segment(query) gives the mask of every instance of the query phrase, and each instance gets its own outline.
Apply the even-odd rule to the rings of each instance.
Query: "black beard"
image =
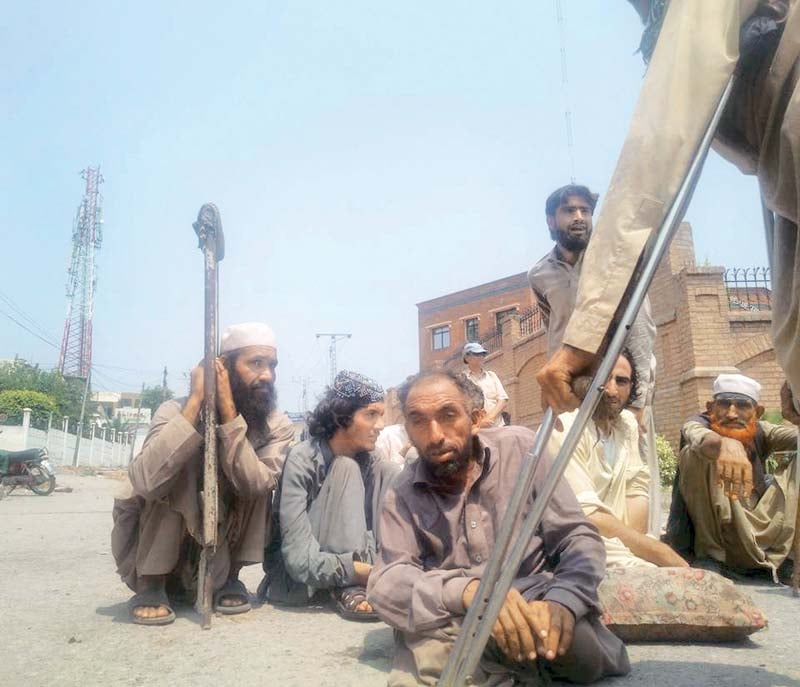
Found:
[[[612,407],[609,403],[607,398],[604,394],[600,399],[592,417],[596,425],[603,427],[613,428],[618,424],[623,406]]]
[[[245,420],[248,427],[248,435],[254,436],[264,434],[266,430],[266,420],[276,407],[277,401],[277,393],[273,383],[260,383],[247,386],[233,369],[230,373],[231,388],[234,402],[237,410]]]
[[[582,252],[588,244],[591,235],[591,231],[587,230],[586,236],[580,237],[572,235],[567,231],[559,228],[554,230],[555,236],[553,237],[558,245],[571,252]]]
[[[471,441],[463,452],[459,453],[452,459],[444,463],[437,463],[433,464],[429,462],[428,464],[434,477],[447,481],[455,475],[462,471],[469,463],[472,457],[474,447]]]

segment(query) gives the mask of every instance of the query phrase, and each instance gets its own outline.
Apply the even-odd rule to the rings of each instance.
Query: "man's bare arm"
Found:
[[[591,522],[596,525],[601,535],[607,538],[619,538],[631,551],[634,555],[662,567],[689,567],[688,563],[670,547],[655,539],[649,537],[624,524],[617,518],[607,513],[596,512],[587,517]]]

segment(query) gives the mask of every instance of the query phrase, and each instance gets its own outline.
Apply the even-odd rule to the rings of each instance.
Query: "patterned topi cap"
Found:
[[[362,401],[368,404],[383,401],[384,399],[384,390],[377,382],[359,373],[343,370],[336,375],[332,388],[333,392],[341,398],[351,400]]]

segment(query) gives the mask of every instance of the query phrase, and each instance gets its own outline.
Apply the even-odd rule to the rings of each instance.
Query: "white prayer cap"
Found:
[[[716,398],[717,394],[732,393],[744,395],[750,398],[755,402],[758,403],[760,399],[761,385],[753,379],[741,374],[721,374],[715,380],[713,384],[713,394]]]
[[[276,339],[274,332],[270,326],[264,323],[255,322],[232,325],[225,329],[222,335],[220,353],[222,354],[250,346],[263,346],[277,348]]]

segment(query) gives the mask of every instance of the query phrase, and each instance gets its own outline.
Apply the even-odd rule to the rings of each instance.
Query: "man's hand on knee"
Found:
[[[551,601],[532,601],[527,603],[527,611],[526,616],[535,638],[537,652],[539,656],[551,661],[566,654],[572,642],[575,623],[575,618],[571,611],[561,604]]]

